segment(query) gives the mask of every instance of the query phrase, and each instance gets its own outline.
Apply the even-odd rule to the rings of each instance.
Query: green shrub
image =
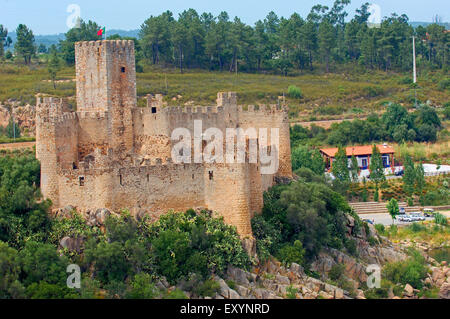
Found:
[[[232,280],[225,280],[225,281],[229,288],[233,289],[233,291],[236,287],[236,283]]]
[[[350,255],[355,256],[358,254],[357,249],[356,240],[350,239],[346,239],[344,242],[344,246],[345,246],[347,250]]]
[[[412,256],[406,260],[386,264],[383,269],[383,276],[389,280],[394,283],[399,283],[403,285],[409,284],[415,288],[420,289],[423,285],[422,280],[425,279],[428,270],[425,263],[425,259],[417,252],[412,252]]]
[[[284,263],[289,266],[292,263],[303,264],[304,262],[304,257],[305,251],[302,244],[299,240],[296,240],[293,245],[289,244],[285,244],[280,250],[277,255],[277,258]]]
[[[384,94],[384,91],[382,87],[378,86],[366,86],[368,87],[364,87],[363,91],[366,96],[369,97],[376,97]]]
[[[380,235],[384,235],[386,230],[384,225],[382,224],[375,224],[375,228]]]
[[[156,223],[150,224],[150,235],[158,273],[164,276],[172,283],[184,278],[190,273],[194,272],[205,277],[212,272],[222,274],[229,264],[239,268],[247,268],[250,264],[250,259],[243,248],[235,227],[225,224],[222,218],[213,218],[205,211],[192,216],[192,212],[182,213],[170,212],[162,216]]]
[[[369,236],[367,240],[368,240],[370,246],[377,246],[375,245],[379,244],[379,242],[375,237],[371,236]]]
[[[298,293],[298,289],[294,287],[291,285],[286,288],[286,295],[287,299],[296,299],[296,294]]]
[[[167,292],[166,295],[163,296],[163,299],[188,299],[188,298],[184,293],[183,291],[177,288],[175,290]]]
[[[297,99],[301,99],[303,96],[302,92],[300,88],[294,85],[290,85],[288,88],[288,93],[289,97]]]
[[[448,222],[446,216],[445,216],[440,213],[435,213],[434,216],[434,222],[439,225],[443,225],[443,226],[447,225]]]
[[[193,292],[195,295],[203,297],[212,297],[218,292],[220,288],[220,284],[216,281],[212,279],[208,279],[203,282],[199,285],[195,287],[194,286]]]
[[[446,78],[448,79],[445,79],[441,80],[438,84],[438,89],[442,91],[446,90],[450,88],[450,79]]]
[[[331,280],[336,281],[337,281],[343,277],[345,270],[345,265],[343,264],[334,264],[331,268],[328,274],[328,276]]]
[[[158,290],[154,284],[152,283],[152,279],[150,275],[145,273],[141,273],[136,275],[130,284],[130,290],[126,293],[126,297],[132,299],[152,299],[158,296],[159,294]]]
[[[427,229],[426,226],[420,223],[415,222],[408,226],[408,227],[411,231],[415,233],[428,230]]]

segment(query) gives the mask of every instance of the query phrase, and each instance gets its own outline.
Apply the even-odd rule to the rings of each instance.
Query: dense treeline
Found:
[[[275,72],[285,74],[294,71],[313,70],[319,65],[327,71],[338,71],[338,66],[349,63],[371,69],[392,70],[405,70],[411,68],[412,56],[412,36],[417,36],[416,47],[419,66],[434,68],[448,68],[450,35],[443,26],[432,24],[425,28],[420,26],[415,29],[410,25],[407,16],[394,14],[384,19],[379,27],[369,28],[367,22],[370,15],[368,11],[369,3],[362,5],[349,22],[345,22],[348,13],[344,10],[351,0],[336,0],[331,8],[320,5],[315,5],[305,19],[295,12],[289,18],[279,17],[272,11],[262,20],[257,21],[254,26],[246,25],[237,17],[231,19],[226,11],[217,16],[207,13],[200,14],[193,9],[186,10],[176,19],[170,11],[149,18],[140,26],[140,40],[135,39],[137,50],[137,60],[147,64],[165,67],[178,67],[182,73],[184,68],[198,68],[216,70],[259,72]],[[82,40],[99,40],[97,33],[100,27],[94,22],[81,22],[81,27],[69,30],[66,34],[66,39],[60,42],[59,50],[66,63],[70,65],[74,63],[74,42]],[[19,25],[17,32],[18,39],[14,46],[16,54],[24,58],[25,63],[29,63],[31,55],[36,51],[32,31],[23,25]],[[8,46],[7,30],[0,26],[0,42]],[[40,47],[38,52],[46,52],[45,48]],[[114,34],[111,39],[121,38]]]
[[[314,125],[309,129],[303,127],[299,125],[291,126],[291,143],[293,150],[293,156],[297,156],[298,151],[296,150],[301,144],[320,145],[326,144],[334,146],[356,144],[363,144],[388,141],[400,143],[416,141],[419,142],[435,142],[437,138],[437,134],[442,127],[441,121],[436,111],[431,107],[423,105],[413,112],[409,112],[405,107],[397,104],[390,104],[383,115],[373,114],[369,115],[365,120],[357,119],[350,121],[344,121],[340,123],[333,123],[328,130]],[[316,171],[314,167],[308,167]]]

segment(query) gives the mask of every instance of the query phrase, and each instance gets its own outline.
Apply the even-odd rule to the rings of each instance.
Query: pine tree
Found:
[[[322,57],[325,62],[326,66],[326,72],[329,73],[329,66],[331,55],[331,50],[335,47],[336,43],[336,37],[335,30],[333,26],[326,17],[320,24],[318,32],[319,43],[319,47]]]
[[[54,89],[56,89],[56,77],[57,73],[60,69],[60,61],[57,50],[55,45],[52,45],[51,49],[49,50],[51,51],[50,58],[48,64],[48,71],[50,75],[53,85]]]
[[[3,58],[4,54],[4,47],[6,43],[8,32],[8,31],[4,26],[0,24],[0,58]]]
[[[17,40],[14,46],[16,53],[24,58],[25,64],[31,64],[31,58],[35,53],[36,50],[35,45],[35,39],[33,33],[27,26],[23,24],[19,24],[16,30]]]
[[[416,193],[420,195],[425,185],[424,169],[422,163],[417,163],[415,169],[415,189]]]
[[[404,168],[403,185],[404,191],[409,195],[411,195],[414,189],[416,171],[414,167],[414,163],[412,161],[411,156],[407,155],[404,162]]]
[[[351,166],[350,170],[351,176],[351,180],[354,182],[358,182],[359,176],[358,177],[359,172],[359,168],[357,160],[355,156],[353,155],[352,154],[351,161]]]
[[[370,178],[374,181],[376,185],[376,189],[378,190],[378,187],[379,183],[385,180],[384,169],[382,158],[379,150],[377,146],[373,145],[371,158],[370,161]]]

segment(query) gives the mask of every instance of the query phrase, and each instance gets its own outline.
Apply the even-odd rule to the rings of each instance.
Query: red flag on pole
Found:
[[[105,31],[105,27],[101,28],[99,31],[98,29],[97,35],[99,36],[103,36],[103,34],[104,34],[106,30]]]

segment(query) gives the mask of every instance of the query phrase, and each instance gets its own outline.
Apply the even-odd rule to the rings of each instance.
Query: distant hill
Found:
[[[49,47],[54,44],[58,44],[60,40],[65,40],[65,36],[64,32],[59,34],[51,35],[35,35],[35,41],[37,45],[43,44],[47,47]],[[124,37],[138,37],[139,30],[128,30],[130,31],[124,30],[114,29],[108,30],[107,28],[107,36],[111,36],[112,35],[117,34]],[[17,36],[15,31],[7,33],[11,38],[13,41],[13,45],[16,40]]]
[[[410,25],[417,29],[418,26],[422,26],[425,27],[433,23],[429,22],[410,22]],[[445,27],[447,30],[450,29],[450,23],[448,22],[444,22],[442,23],[438,23],[441,25],[445,26]]]

